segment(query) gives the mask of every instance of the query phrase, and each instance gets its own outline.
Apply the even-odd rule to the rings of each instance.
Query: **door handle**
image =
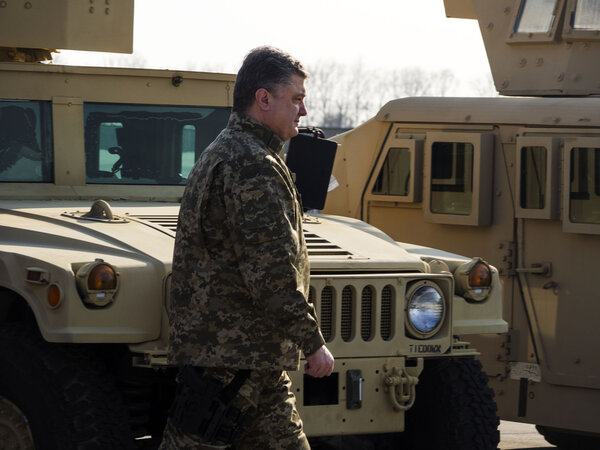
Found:
[[[549,261],[544,263],[534,263],[529,267],[521,267],[516,269],[517,273],[525,273],[537,275],[542,275],[548,277],[552,276],[552,265]]]

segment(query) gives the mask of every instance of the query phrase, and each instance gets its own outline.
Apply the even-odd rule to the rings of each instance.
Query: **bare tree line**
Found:
[[[438,71],[430,71],[417,67],[391,70],[367,68],[361,62],[350,65],[346,65],[336,62],[327,62],[308,67],[310,74],[308,85],[309,94],[307,101],[310,115],[307,119],[309,125],[336,128],[351,128],[373,117],[384,104],[396,98],[426,96],[445,96],[456,95],[455,90],[460,81],[451,69],[442,69]],[[482,77],[471,82],[468,87],[469,96],[492,96],[496,94],[491,78]]]

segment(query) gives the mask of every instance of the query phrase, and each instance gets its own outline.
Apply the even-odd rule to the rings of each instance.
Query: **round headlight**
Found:
[[[492,270],[488,264],[480,258],[473,258],[473,259],[457,267],[454,273],[455,279],[455,293],[462,296],[469,301],[481,302],[487,299],[491,291],[492,279]]]
[[[468,277],[468,282],[470,287],[475,288],[486,288],[490,286],[492,278],[491,271],[488,265],[484,261],[480,261],[474,265],[470,271]]]
[[[99,263],[92,268],[89,272],[87,282],[89,290],[112,290],[116,289],[117,283],[117,275],[114,269],[109,265],[105,263]]]
[[[119,286],[119,279],[118,274],[113,266],[100,259],[96,259],[95,261],[85,264],[77,269],[76,276],[77,288],[82,299],[87,304],[98,306],[105,306],[112,303]]]
[[[423,281],[412,286],[407,293],[407,305],[408,329],[413,336],[419,338],[427,338],[433,336],[441,328],[445,314],[445,305],[443,296],[439,288],[431,282]]]

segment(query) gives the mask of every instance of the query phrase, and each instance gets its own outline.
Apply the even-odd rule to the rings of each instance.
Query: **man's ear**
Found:
[[[255,93],[255,97],[256,103],[259,109],[263,111],[269,110],[271,106],[271,94],[264,88],[259,88]]]

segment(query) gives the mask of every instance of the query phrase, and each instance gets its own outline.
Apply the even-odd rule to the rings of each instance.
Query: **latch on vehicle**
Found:
[[[384,369],[386,373],[383,380],[391,402],[393,407],[397,411],[407,411],[412,407],[416,398],[416,386],[419,382],[418,375],[422,371],[423,365],[423,358],[418,358],[416,367],[406,368],[404,359],[401,360],[400,365],[394,365],[392,368],[386,365]]]
[[[90,210],[86,213],[79,211],[62,213],[62,216],[70,217],[78,219],[82,219],[110,223],[127,223],[129,220],[113,214],[112,210],[108,202],[100,199],[94,202]]]

